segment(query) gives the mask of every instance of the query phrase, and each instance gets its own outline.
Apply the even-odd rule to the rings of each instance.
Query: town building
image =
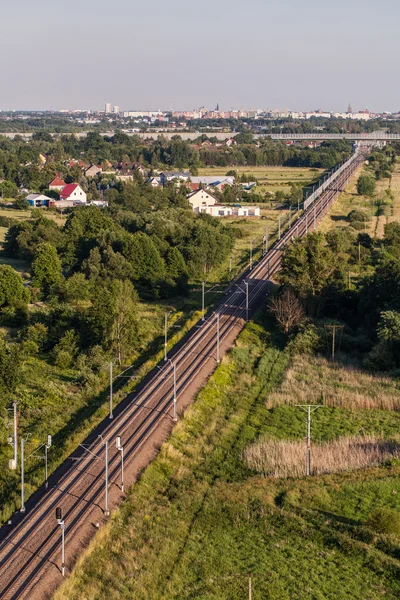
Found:
[[[85,177],[95,177],[97,174],[101,174],[102,172],[102,168],[95,165],[90,165],[84,172]]]
[[[87,195],[81,187],[77,184],[67,184],[60,193],[60,200],[69,201],[73,203],[87,203]]]
[[[49,183],[48,188],[49,190],[60,191],[66,186],[66,184],[61,178],[59,173],[57,173],[57,176]]]
[[[200,189],[188,195],[188,200],[193,209],[194,212],[207,212],[207,208],[214,205],[218,203],[218,200],[204,189]]]
[[[43,194],[37,193],[31,193],[33,194],[29,194],[26,198],[30,206],[37,208],[42,207],[46,207],[50,206],[50,204],[55,202],[54,200]]]

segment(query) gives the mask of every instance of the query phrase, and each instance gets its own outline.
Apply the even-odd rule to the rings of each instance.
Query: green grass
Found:
[[[22,383],[19,388],[18,399],[20,413],[19,420],[19,435],[30,433],[29,446],[31,451],[45,440],[48,434],[53,434],[53,445],[49,457],[49,474],[53,471],[84,439],[94,427],[108,415],[108,361],[106,360],[97,376],[92,374],[86,379],[87,370],[77,368],[65,369],[59,368],[52,364],[48,357],[40,356],[30,356],[23,361]],[[164,351],[162,329],[165,305],[152,306],[141,303],[139,319],[142,324],[141,336],[142,345],[131,359],[131,373],[135,375],[135,381],[116,379],[114,385],[114,404],[117,405],[161,359]],[[19,472],[8,470],[8,461],[12,456],[12,449],[7,443],[7,437],[11,431],[4,419],[0,432],[0,523],[6,521],[20,505]],[[171,317],[171,325],[175,322],[179,323],[179,328],[170,328],[169,348],[178,342],[200,317],[200,312],[192,312],[190,305],[187,311],[178,313]],[[43,482],[44,477],[42,461],[31,460],[26,466],[26,480],[25,495],[27,499]],[[117,367],[113,374],[118,375]]]
[[[382,238],[384,233],[384,225],[392,221],[398,221],[400,218],[400,163],[397,164],[390,184],[387,178],[377,182],[376,189],[373,200],[368,197],[357,195],[357,180],[359,175],[363,173],[371,174],[366,165],[360,169],[344,193],[336,200],[328,214],[323,220],[319,227],[320,230],[324,232],[331,230],[337,227],[348,227],[350,224],[347,218],[348,213],[354,209],[361,209],[369,216],[369,220],[366,222],[364,231],[368,233],[373,237]],[[389,187],[394,195],[394,200],[392,201],[385,197],[385,192]]]
[[[55,594],[55,599],[164,599],[236,599],[247,597],[248,573],[252,574],[253,598],[281,600],[313,598],[321,600],[343,598],[358,600],[396,599],[400,593],[398,540],[389,535],[382,535],[367,528],[366,521],[373,508],[387,506],[400,511],[400,466],[395,462],[378,468],[308,478],[272,480],[254,476],[242,459],[243,449],[261,436],[274,435],[303,439],[305,431],[304,415],[294,406],[276,406],[268,410],[266,402],[271,394],[284,387],[291,358],[279,345],[280,336],[265,322],[249,324],[241,334],[235,347],[223,361],[162,448],[159,454],[132,489],[127,500],[80,560],[73,574]],[[323,440],[362,428],[388,436],[399,430],[397,413],[372,410],[358,412],[333,408],[319,410],[312,427]]]

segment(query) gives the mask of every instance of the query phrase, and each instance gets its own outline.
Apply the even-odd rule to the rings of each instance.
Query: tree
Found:
[[[20,276],[10,265],[0,265],[0,308],[11,306],[15,306],[20,301],[22,301],[26,304],[29,300],[29,291],[24,287],[23,282]]]
[[[138,321],[137,316],[137,305],[138,297],[136,291],[130,282],[117,280],[96,286],[90,310],[88,323],[93,344],[100,344],[108,350],[112,350],[117,356],[121,365],[126,356],[134,349],[137,344]]]
[[[0,337],[0,387],[1,397],[0,402],[5,406],[5,402],[16,390],[18,385],[21,381],[22,377],[21,372],[21,354],[20,347],[16,344],[12,344],[6,343],[4,339]]]
[[[368,175],[361,175],[357,182],[357,193],[360,195],[372,196],[375,191],[376,182],[374,178]]]
[[[304,311],[300,301],[294,292],[289,288],[284,288],[283,292],[280,294],[271,298],[269,305],[270,312],[274,315],[280,327],[287,336],[294,327],[300,324],[304,316]]]
[[[18,190],[17,186],[14,182],[5,180],[7,181],[4,181],[0,182],[0,195],[1,199],[12,198],[16,198],[18,195]]]
[[[397,367],[400,363],[400,313],[395,311],[383,311],[381,316],[377,331],[378,339],[385,344],[392,355],[394,361]]]
[[[305,300],[309,312],[314,312],[318,313],[321,301],[321,294],[329,285],[343,277],[343,263],[326,243],[325,236],[321,233],[317,232],[308,235],[302,239],[296,238],[292,244],[285,249],[285,253],[282,258],[282,267],[279,278],[282,283],[290,286],[299,297]]]
[[[32,266],[33,284],[41,289],[42,293],[46,296],[48,296],[53,286],[60,284],[62,280],[61,267],[61,263],[55,247],[51,244],[47,242],[43,242],[36,250]]]

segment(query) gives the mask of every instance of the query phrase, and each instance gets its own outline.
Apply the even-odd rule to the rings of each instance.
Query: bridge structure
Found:
[[[377,142],[381,142],[400,141],[400,134],[396,133],[389,133],[382,131],[374,131],[376,132],[362,133],[313,133],[287,133],[259,134],[258,137],[269,138],[273,140],[306,141],[314,141],[339,140],[344,139],[357,142],[367,142],[370,144]]]

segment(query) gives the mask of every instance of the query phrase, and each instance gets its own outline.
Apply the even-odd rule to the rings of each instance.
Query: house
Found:
[[[239,205],[229,206],[224,206],[219,204],[215,204],[207,207],[205,213],[215,217],[224,217],[228,216],[235,217],[260,217],[260,208],[256,206],[243,206]]]
[[[101,174],[102,172],[102,168],[95,165],[90,165],[84,172],[85,177],[95,177],[97,174]]]
[[[190,176],[190,182],[195,183],[205,186],[213,187],[217,189],[222,190],[227,186],[233,186],[235,182],[235,178],[232,176],[221,176],[216,175],[212,176]]]
[[[173,181],[174,180],[182,180],[186,181],[191,177],[189,172],[170,171],[172,172],[164,172],[160,173],[160,177],[161,179],[162,185],[166,185],[168,183]]]
[[[225,145],[228,147],[231,147],[233,145],[237,145],[237,141],[233,138],[229,138],[225,141]]]
[[[39,193],[30,193],[26,198],[27,202],[28,200],[29,205],[36,208],[45,206],[46,207],[50,206],[51,203],[54,203],[54,199],[49,198],[49,197]]]
[[[200,189],[190,194],[187,198],[194,211],[200,213],[207,212],[207,208],[214,205],[218,203],[218,200],[204,189]]]
[[[86,192],[84,192],[82,188],[77,184],[67,184],[60,193],[60,200],[66,200],[71,201],[75,203],[87,203],[87,197]]]
[[[49,184],[47,189],[52,190],[61,191],[66,185],[66,183],[60,178],[60,174],[58,172],[57,175]]]
[[[162,187],[161,177],[151,177],[148,181],[149,184],[154,188]]]

